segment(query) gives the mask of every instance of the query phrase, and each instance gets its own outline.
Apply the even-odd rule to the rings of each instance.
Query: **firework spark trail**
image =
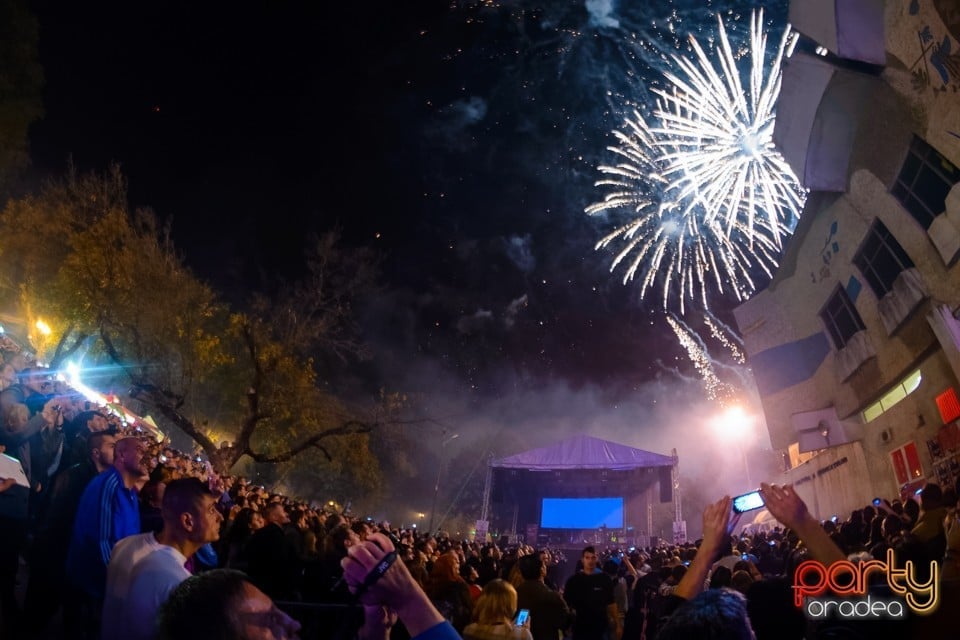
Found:
[[[706,311],[704,322],[710,330],[711,336],[720,342],[730,353],[736,363],[742,365],[746,363],[746,358],[742,350],[742,342],[735,332],[710,313]]]
[[[694,365],[702,380],[709,400],[716,400],[723,406],[736,397],[736,390],[733,386],[719,379],[714,369],[713,362],[705,345],[697,333],[676,316],[669,314],[665,316],[668,323],[687,353],[689,358]]]
[[[751,273],[760,271],[771,277],[785,236],[790,234],[805,197],[792,172],[772,144],[773,110],[780,87],[780,63],[789,40],[789,27],[782,39],[769,74],[764,82],[765,39],[761,12],[751,19],[750,93],[745,94],[724,24],[718,17],[720,40],[720,72],[714,67],[694,36],[689,39],[699,65],[678,56],[672,58],[685,77],[667,71],[670,90],[655,89],[659,102],[650,123],[637,111],[625,122],[625,130],[613,132],[619,146],[607,148],[621,159],[620,165],[598,167],[604,177],[595,184],[608,190],[603,200],[584,209],[590,215],[623,210],[633,217],[598,241],[596,249],[606,248],[617,240],[624,242],[611,263],[611,272],[626,260],[625,284],[640,273],[641,298],[657,287],[662,288],[664,309],[668,308],[675,287],[681,314],[685,313],[685,299],[697,300],[708,310],[708,287],[743,300],[757,288]]]

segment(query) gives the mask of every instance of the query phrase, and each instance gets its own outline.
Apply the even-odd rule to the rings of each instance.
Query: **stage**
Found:
[[[654,502],[670,502],[674,500],[674,478],[677,462],[676,456],[667,456],[588,436],[577,436],[553,445],[527,451],[491,462],[485,492],[485,520],[489,520],[489,531],[503,532],[511,544],[521,541],[536,547],[550,546],[581,550],[584,546],[593,545],[598,549],[640,547],[650,546],[650,513]]]

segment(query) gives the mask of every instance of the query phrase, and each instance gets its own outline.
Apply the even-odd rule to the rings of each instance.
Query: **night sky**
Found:
[[[307,232],[341,226],[347,243],[374,246],[383,258],[383,291],[364,309],[365,336],[375,345],[377,374],[388,388],[429,389],[442,379],[446,390],[480,402],[558,384],[574,389],[598,388],[612,404],[675,368],[693,371],[662,318],[659,300],[640,301],[636,285],[624,287],[608,270],[609,257],[592,249],[610,223],[589,219],[582,210],[599,196],[592,186],[614,130],[633,107],[647,105],[664,63],[661,53],[683,47],[686,34],[715,31],[717,11],[723,14],[737,37],[752,4],[695,0],[668,2],[417,2],[317,3],[35,3],[40,25],[40,56],[46,77],[45,116],[31,131],[34,171],[37,176],[61,174],[70,155],[78,168],[100,170],[117,160],[128,177],[132,202],[172,220],[175,240],[190,266],[236,304],[278,276],[297,277]],[[769,24],[783,28],[786,2],[767,7]],[[728,322],[731,303],[718,299],[713,308]]]

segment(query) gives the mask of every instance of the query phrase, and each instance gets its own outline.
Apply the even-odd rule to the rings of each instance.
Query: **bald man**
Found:
[[[95,477],[88,485],[81,496],[67,557],[66,576],[68,585],[79,592],[77,596],[83,600],[81,624],[89,631],[97,627],[103,601],[107,569],[114,545],[122,538],[140,533],[139,503],[136,486],[148,475],[147,444],[138,438],[126,437],[116,442],[113,465]]]

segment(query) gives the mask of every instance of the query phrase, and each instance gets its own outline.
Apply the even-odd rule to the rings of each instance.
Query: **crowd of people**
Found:
[[[732,536],[736,520],[728,497],[708,506],[703,515],[703,538],[695,543],[642,549],[582,548],[574,575],[562,574],[567,564],[560,550],[455,539],[447,534],[404,529],[293,500],[240,477],[219,475],[199,457],[175,450],[80,397],[49,371],[8,353],[0,370],[1,450],[0,478],[0,638],[49,638],[53,632],[76,638],[288,638],[308,633],[308,637],[557,640],[645,640],[681,638],[729,638],[952,637],[957,626],[949,617],[960,583],[960,538],[956,488],[928,484],[918,496],[867,505],[839,521],[816,521],[790,487],[762,486],[766,505],[781,527]],[[939,582],[941,603],[932,616],[910,615],[878,625],[861,620],[813,620],[794,604],[794,571],[803,561],[886,560],[890,549],[900,567],[908,560]],[[870,590],[890,595],[888,584],[875,575]],[[17,576],[27,575],[22,607],[17,596]]]

